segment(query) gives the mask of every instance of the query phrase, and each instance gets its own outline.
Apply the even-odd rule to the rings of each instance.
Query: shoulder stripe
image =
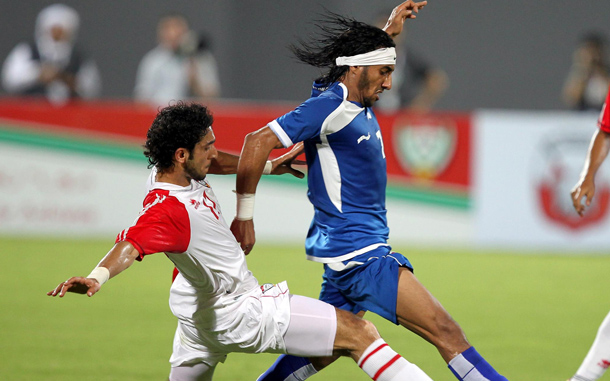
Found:
[[[278,120],[274,120],[270,122],[269,121],[268,126],[275,134],[283,145],[283,146],[287,148],[293,145],[294,144],[290,138],[286,133],[281,126],[277,121]]]
[[[347,90],[343,84],[339,84],[343,89],[343,102],[331,113],[328,116],[324,121],[321,130],[321,135],[328,135],[340,131],[355,119],[359,114],[365,110],[365,109],[358,106],[351,102],[346,100],[347,94]]]

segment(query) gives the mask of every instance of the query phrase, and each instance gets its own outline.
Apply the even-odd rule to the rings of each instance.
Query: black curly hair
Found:
[[[194,103],[189,104],[181,101],[173,105],[164,108],[159,111],[147,133],[147,139],[144,145],[144,155],[148,158],[149,168],[156,166],[159,172],[163,172],[172,168],[174,164],[173,160],[174,154],[178,148],[184,148],[191,152],[195,146],[207,133],[213,122],[213,116],[205,106]]]
[[[351,56],[370,52],[380,48],[395,47],[393,39],[384,31],[377,27],[329,12],[329,15],[324,17],[317,21],[317,26],[319,30],[319,36],[310,36],[310,41],[299,40],[297,45],[290,45],[289,48],[299,61],[320,68],[328,68],[327,72],[322,74],[316,81],[328,85],[340,79],[348,70],[349,66],[336,66],[335,59],[342,56]]]

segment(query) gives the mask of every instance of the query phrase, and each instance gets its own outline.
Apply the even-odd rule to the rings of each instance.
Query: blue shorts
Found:
[[[413,267],[407,258],[401,254],[393,252],[387,253],[388,246],[351,259],[345,262],[353,261],[364,262],[363,264],[341,271],[334,271],[326,265],[319,299],[336,307],[355,313],[362,311],[372,311],[397,325],[396,309],[399,267],[405,267],[413,272]]]

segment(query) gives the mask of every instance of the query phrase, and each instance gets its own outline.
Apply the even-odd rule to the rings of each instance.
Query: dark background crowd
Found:
[[[350,16],[374,24],[379,14],[390,10],[399,2],[387,0],[372,2],[364,0],[288,1],[163,1],[159,0],[88,2],[65,0],[65,4],[77,11],[80,18],[77,41],[83,52],[96,62],[101,86],[94,96],[106,99],[131,99],[135,97],[136,77],[142,58],[157,45],[158,24],[162,16],[176,13],[185,16],[194,36],[205,36],[205,48],[215,59],[217,74],[216,88],[208,96],[232,99],[263,101],[276,100],[295,102],[308,98],[311,81],[317,74],[316,70],[296,62],[291,56],[287,46],[306,34],[315,31],[313,23],[328,11]],[[579,52],[585,36],[596,35],[604,46],[610,33],[610,2],[597,0],[573,1],[496,1],[456,2],[429,0],[429,4],[416,19],[408,21],[405,43],[420,54],[430,65],[443,71],[442,95],[433,105],[436,110],[468,110],[480,108],[527,109],[577,109],[581,101],[570,99],[566,84],[576,77],[585,75],[591,60]],[[0,21],[4,31],[0,36],[0,57],[6,58],[19,42],[34,42],[37,15],[52,2],[40,0],[22,2],[3,0],[1,4]],[[607,57],[602,57],[601,66],[608,66]],[[596,86],[603,87],[603,76]],[[7,94],[7,87],[3,86],[2,93]]]

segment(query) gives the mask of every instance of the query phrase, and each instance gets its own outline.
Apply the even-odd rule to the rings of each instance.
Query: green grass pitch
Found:
[[[86,275],[113,244],[113,240],[60,240],[4,237],[0,242],[1,289],[0,340],[0,380],[164,380],[169,372],[168,360],[176,321],[167,307],[172,265],[161,253],[148,257],[105,285],[100,293],[92,298],[71,294],[62,299],[48,297],[45,293],[72,275]],[[527,381],[564,380],[573,374],[591,344],[597,328],[610,308],[607,292],[610,287],[610,256],[554,255],[524,255],[520,253],[478,253],[396,247],[411,259],[418,277],[444,305],[464,329],[469,339],[492,364],[511,380]],[[317,297],[321,270],[319,265],[305,261],[301,246],[267,246],[259,244],[248,258],[250,267],[261,283],[276,282],[287,279],[293,293]],[[365,316],[374,322],[388,343],[412,362],[416,363],[435,380],[455,380],[433,347],[420,338],[369,313]],[[254,355],[232,354],[216,370],[215,380],[253,380],[273,362],[275,355]],[[311,380],[367,380],[366,375],[349,359],[341,359]]]

